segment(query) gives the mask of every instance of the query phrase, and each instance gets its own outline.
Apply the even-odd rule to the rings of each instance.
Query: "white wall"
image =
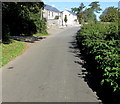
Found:
[[[50,26],[52,25],[55,24],[55,25],[58,24],[59,26],[65,26],[67,24],[67,26],[72,26],[72,25],[75,25],[79,23],[75,21],[77,19],[77,16],[76,15],[74,15],[69,12],[67,10],[63,11],[62,13],[54,12],[53,11],[50,11],[45,9],[43,10],[43,15],[47,19],[48,22],[48,24]],[[67,23],[64,22],[65,15],[67,15]],[[55,16],[59,16],[59,19],[58,20],[55,20]],[[48,20],[53,20],[53,22],[49,21]],[[55,22],[55,21],[58,21],[58,22]],[[55,20],[55,21],[54,20]]]
[[[60,13],[51,11],[44,9],[43,12],[43,16],[47,19],[55,19],[56,16],[60,16]]]
[[[67,25],[65,24],[69,25],[73,25],[78,24],[74,21],[77,19],[77,16],[72,14],[66,10],[64,11],[63,12],[63,16],[62,17],[63,21],[63,25]],[[67,15],[67,23],[64,22],[65,15]]]
[[[49,19],[48,21],[47,19],[47,24],[48,28],[53,27],[59,27],[59,20],[57,19]]]

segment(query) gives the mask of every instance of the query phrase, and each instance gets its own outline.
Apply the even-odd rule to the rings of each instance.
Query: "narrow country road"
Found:
[[[82,78],[78,77],[78,73],[80,73],[82,69],[82,67],[78,64],[74,62],[77,60],[81,60],[77,57],[75,57],[75,53],[73,52],[72,43],[74,41],[74,37],[79,29],[79,27],[70,27],[63,29],[59,29],[59,31],[53,30],[55,31],[51,31],[51,35],[52,33],[54,34],[49,36],[45,39],[37,42],[29,48],[27,49],[23,55],[19,56],[14,60],[12,61],[2,69],[2,95],[3,93],[2,98],[3,102],[99,102],[95,93],[91,90],[87,84]]]

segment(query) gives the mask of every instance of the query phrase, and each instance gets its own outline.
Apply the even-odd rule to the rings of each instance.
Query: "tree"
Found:
[[[114,22],[118,21],[118,13],[119,13],[117,8],[111,7],[106,8],[103,12],[101,16],[100,14],[100,17],[101,21],[106,22]]]
[[[77,14],[78,10],[78,8],[74,7],[76,8],[71,8],[72,12],[73,12]]]
[[[3,2],[2,5],[2,24],[3,22],[2,28],[3,32],[2,33],[3,37],[3,41],[7,41],[8,40],[10,35],[19,35],[23,34],[27,35],[31,35],[36,32],[38,32],[38,28],[40,31],[41,27],[39,26],[37,25],[39,25],[41,21],[40,20],[40,9],[44,7],[44,3],[42,2]]]
[[[82,2],[78,8],[74,7],[76,8],[70,8],[73,10],[71,11],[77,14],[79,14],[81,11],[82,13],[82,11],[85,7],[83,3]]]
[[[68,19],[67,20],[67,16],[66,14],[64,19],[65,23],[67,23]],[[67,26],[67,25],[66,24],[66,26]]]
[[[100,12],[98,11],[101,11],[100,5],[98,3],[100,2],[96,1],[94,2],[93,2],[89,4],[90,8],[86,8],[83,12],[83,10],[85,7],[83,3],[82,2],[78,8],[71,8],[73,12],[75,12],[77,15],[79,22],[80,23],[82,23],[82,21],[85,22],[96,22],[97,21],[96,17],[95,12],[98,13]]]
[[[101,11],[100,5],[98,3],[100,2],[96,1],[94,2],[93,2],[89,4],[90,8],[85,9],[83,12],[83,18],[85,22],[96,22],[97,21],[96,17],[95,12],[98,13],[100,12],[98,11]]]
[[[96,19],[96,15],[94,13],[92,9],[88,8],[89,9],[85,9],[83,12],[83,18],[85,22],[89,22],[98,21]]]
[[[120,35],[120,7],[118,10],[118,29]],[[120,6],[120,1],[119,4]],[[119,37],[119,39],[120,39],[120,38]]]
[[[94,1],[96,2],[93,2],[89,5],[94,12],[99,13],[99,11],[103,10],[101,9],[99,3],[98,5],[99,1]]]
[[[77,17],[80,24],[83,18],[83,13],[82,12],[85,7],[83,3],[82,2],[78,8],[74,7],[76,8],[70,8],[73,10],[71,11],[77,14]]]

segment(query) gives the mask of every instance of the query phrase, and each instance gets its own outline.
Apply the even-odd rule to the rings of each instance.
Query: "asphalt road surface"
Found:
[[[83,70],[82,66],[74,62],[77,61],[82,61],[77,57],[75,57],[75,49],[74,49],[72,44],[77,31],[79,30],[79,27],[66,27],[68,28],[55,30],[50,31],[51,35],[47,37],[47,38],[32,44],[32,46],[26,50],[23,54],[19,56],[8,64],[2,68],[2,101],[5,102],[99,102],[96,95],[83,79],[83,78],[78,77],[78,73],[80,73],[82,69]]]

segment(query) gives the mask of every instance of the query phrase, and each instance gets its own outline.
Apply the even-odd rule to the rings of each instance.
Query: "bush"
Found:
[[[55,16],[55,19],[59,19],[59,16]]]
[[[43,18],[40,22],[40,30],[39,28],[40,31],[38,32],[45,34],[47,34],[47,27],[46,22],[47,22],[46,18]]]
[[[118,8],[110,7],[105,9],[100,17],[101,21],[108,22],[113,22],[118,21]]]
[[[97,64],[97,70],[103,70],[98,72],[102,72],[102,75],[101,84],[108,83],[108,85],[112,87],[114,92],[120,90],[120,56],[120,43],[118,31],[118,24],[116,23],[96,23],[98,24],[91,23],[93,24],[88,24],[84,25],[78,33],[77,38],[79,45],[80,45],[84,48],[81,49],[88,55],[92,55],[92,57],[95,61]]]
[[[9,40],[9,36],[14,36],[23,34],[27,35],[31,35],[37,32],[46,32],[46,23],[44,19],[40,20],[40,15],[43,15],[41,14],[40,14],[40,10],[44,7],[44,3],[42,2],[3,2],[2,5],[2,12],[3,10],[2,18],[3,16],[2,21],[3,23],[2,28],[3,32],[2,33],[3,37],[3,41],[7,41]]]

